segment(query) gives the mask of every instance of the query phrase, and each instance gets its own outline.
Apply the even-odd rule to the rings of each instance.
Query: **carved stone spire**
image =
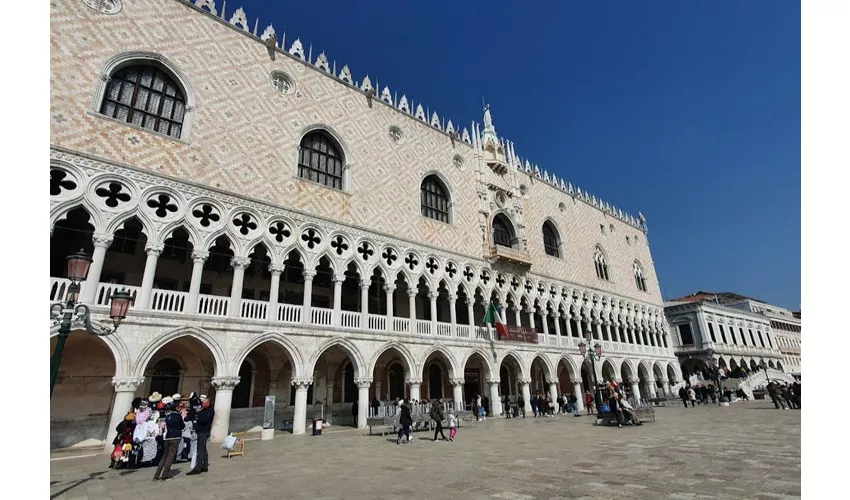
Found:
[[[498,137],[494,126],[492,120],[489,103],[484,106],[484,131],[483,142],[486,144],[489,140],[496,144],[498,143]]]

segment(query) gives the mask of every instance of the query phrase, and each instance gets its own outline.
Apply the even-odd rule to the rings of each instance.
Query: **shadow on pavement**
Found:
[[[90,472],[89,477],[81,479],[73,483],[66,488],[55,493],[50,496],[50,499],[53,499],[79,486],[100,476],[106,473],[108,471],[101,471],[97,472],[91,473]]]

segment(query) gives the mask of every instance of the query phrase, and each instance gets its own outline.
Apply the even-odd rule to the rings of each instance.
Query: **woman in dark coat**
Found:
[[[408,444],[411,440],[410,435],[410,429],[413,422],[408,402],[405,398],[400,404],[400,412],[399,423],[401,427],[398,434],[397,440],[397,444],[401,444],[402,435],[406,435]]]

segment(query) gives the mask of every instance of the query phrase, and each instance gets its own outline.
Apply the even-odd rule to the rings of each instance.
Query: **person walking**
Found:
[[[455,412],[449,412],[447,417],[449,429],[449,441],[453,442],[455,437],[457,433],[458,422],[458,418]]]
[[[434,420],[435,424],[434,438],[433,441],[436,442],[438,441],[437,437],[437,433],[439,433],[443,441],[447,439],[443,431],[442,422],[445,418],[443,410],[443,400],[439,399],[438,401],[432,404],[429,416]]]
[[[476,419],[476,421],[480,421],[481,420],[480,415],[479,396],[476,394],[472,401],[472,412]]]
[[[405,442],[409,443],[411,442],[410,429],[413,422],[409,405],[408,400],[404,399],[398,403],[399,413],[399,423],[400,427],[397,439],[397,444],[401,443],[402,436],[405,435],[407,439]]]
[[[208,398],[201,403],[202,409],[196,414],[196,418],[193,423],[194,429],[197,436],[197,446],[195,467],[186,475],[194,475],[209,471],[208,470],[209,463],[208,458],[207,443],[210,437],[211,427],[215,413]]]
[[[585,400],[587,412],[588,416],[593,414],[593,396],[589,390],[587,390],[585,396]]]
[[[689,387],[687,392],[688,400],[690,401],[691,405],[692,408],[696,406],[696,395],[694,390],[693,387]]]
[[[522,418],[525,418],[524,399],[522,395],[519,395],[517,399],[517,410],[518,414],[521,414]]]
[[[166,414],[165,421],[165,432],[163,436],[164,446],[164,452],[156,470],[153,480],[160,480],[164,481],[170,478],[169,474],[176,455],[185,425],[183,420],[185,416],[175,411],[172,400],[168,397],[163,399]]]
[[[681,399],[685,408],[689,407],[688,406],[688,395],[686,387],[682,387],[681,386],[678,392],[679,396]]]

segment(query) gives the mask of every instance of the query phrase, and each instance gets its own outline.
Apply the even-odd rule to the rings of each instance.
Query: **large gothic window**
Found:
[[[635,260],[634,267],[634,276],[637,288],[641,291],[647,292],[646,278],[645,279],[641,265]]]
[[[421,187],[421,214],[426,217],[434,219],[442,222],[449,223],[449,207],[450,203],[447,189],[441,180],[435,175],[429,175],[422,180]]]
[[[597,246],[594,252],[594,257],[593,257],[596,270],[597,277],[605,280],[609,280],[608,268],[605,256],[601,248]]]
[[[181,88],[169,74],[154,66],[140,65],[124,68],[111,75],[101,104],[100,113],[110,117],[176,138],[180,138],[185,114],[185,97]]]
[[[511,248],[514,240],[512,226],[510,222],[504,214],[497,214],[493,221],[493,233],[494,243],[497,245],[503,246]]]
[[[560,257],[560,249],[559,251],[560,244],[556,229],[550,221],[545,221],[542,228],[544,248],[546,254],[555,257]]]
[[[298,166],[298,176],[338,190],[343,190],[343,158],[340,149],[332,139],[325,133],[321,131],[314,131],[304,136],[301,142],[300,147]]]

